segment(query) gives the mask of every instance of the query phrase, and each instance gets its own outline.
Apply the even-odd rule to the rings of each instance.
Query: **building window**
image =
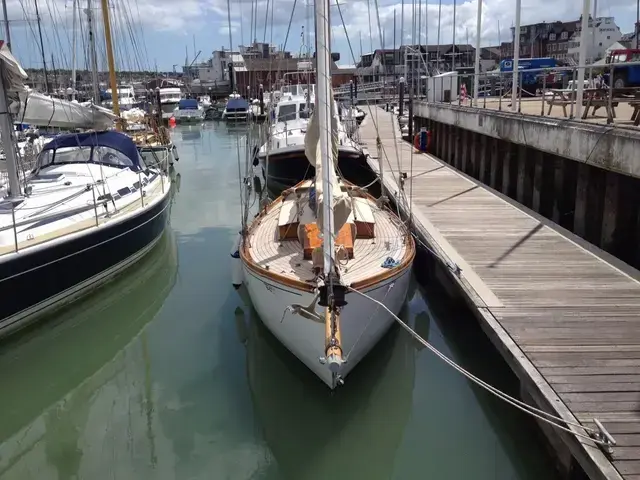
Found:
[[[561,33],[561,38],[562,40],[566,40],[568,37],[568,31],[567,33],[566,31]]]
[[[556,35],[555,33],[551,33],[549,36],[549,40],[551,41],[555,41],[556,39]]]

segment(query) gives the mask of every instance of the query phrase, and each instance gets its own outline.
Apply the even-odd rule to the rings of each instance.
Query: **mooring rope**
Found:
[[[466,378],[495,396],[518,409],[532,416],[561,430],[571,434],[591,441],[599,445],[610,447],[611,443],[606,440],[602,440],[598,438],[572,430],[567,426],[572,426],[598,436],[601,435],[599,431],[581,424],[565,420],[557,416],[532,406],[499,390],[468,371],[453,361],[423,338],[406,323],[396,315],[383,303],[370,296],[347,285],[347,289],[370,300],[388,312],[401,327],[405,330],[416,340],[428,349],[443,361],[461,374]],[[557,423],[561,421],[564,425]]]

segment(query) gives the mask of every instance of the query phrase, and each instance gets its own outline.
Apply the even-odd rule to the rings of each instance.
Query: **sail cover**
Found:
[[[15,122],[24,123],[39,126],[50,126],[73,130],[77,128],[102,130],[113,126],[113,122],[118,117],[111,112],[96,106],[85,107],[77,103],[51,97],[32,91],[25,86],[24,81],[28,78],[26,73],[7,47],[5,42],[0,42],[0,61],[2,65],[3,82],[8,95],[10,113],[12,114]]]
[[[327,126],[320,126],[319,121],[318,108],[315,109],[316,113],[311,116],[305,136],[305,154],[308,160],[315,168],[317,208],[317,226],[321,232],[323,228],[323,206],[325,201],[331,202],[334,218],[334,236],[338,233],[347,221],[351,213],[351,206],[346,193],[341,191],[336,172],[338,161],[338,122],[339,122],[333,98],[333,93],[330,89],[331,119],[331,124]],[[320,128],[330,128],[331,147],[329,167],[328,173],[323,171],[320,142]],[[333,199],[325,199],[323,177],[326,173],[332,186]]]

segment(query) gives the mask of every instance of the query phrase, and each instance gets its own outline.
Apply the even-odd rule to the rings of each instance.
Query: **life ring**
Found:
[[[429,151],[431,140],[431,133],[428,129],[427,131],[422,131],[415,135],[413,145],[415,149],[421,152],[425,152]],[[424,133],[426,137],[423,145],[422,134]]]

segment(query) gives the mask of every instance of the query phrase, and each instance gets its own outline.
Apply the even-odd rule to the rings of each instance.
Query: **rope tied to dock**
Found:
[[[598,420],[594,419],[597,429],[585,426],[579,423],[571,422],[532,406],[499,390],[460,366],[432,345],[396,315],[383,303],[370,296],[347,285],[348,290],[368,299],[387,311],[402,328],[406,331],[417,341],[452,368],[474,383],[503,401],[543,422],[568,433],[593,442],[604,450],[607,454],[612,454],[612,447],[616,445],[615,439],[610,435]],[[577,432],[569,427],[581,429],[586,433]]]

